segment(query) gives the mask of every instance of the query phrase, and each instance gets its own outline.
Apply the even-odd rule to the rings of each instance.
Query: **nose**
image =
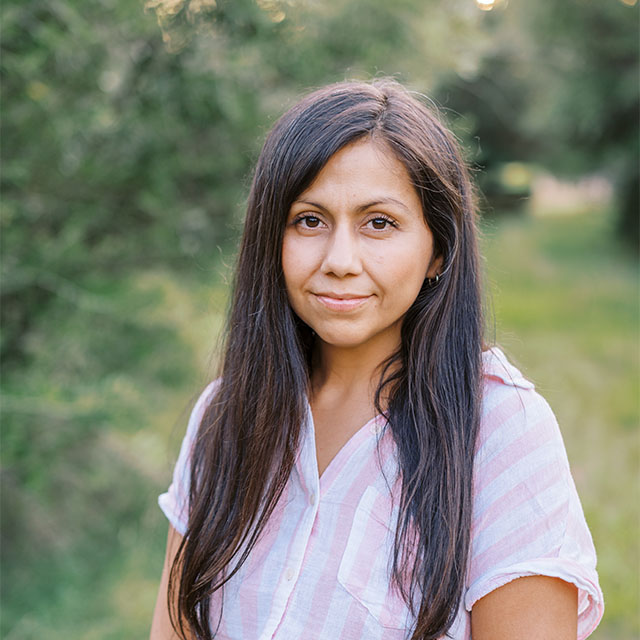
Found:
[[[359,275],[362,271],[362,263],[358,239],[353,230],[346,225],[339,225],[333,231],[327,240],[324,257],[321,269],[324,274],[328,275],[330,274],[340,278],[350,275]]]

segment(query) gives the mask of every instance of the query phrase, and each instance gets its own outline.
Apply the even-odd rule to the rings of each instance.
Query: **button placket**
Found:
[[[286,605],[298,581],[306,551],[310,542],[311,534],[316,517],[318,508],[320,488],[315,451],[315,438],[311,413],[309,407],[301,446],[301,450],[296,462],[297,491],[299,492],[295,499],[300,507],[305,504],[309,505],[300,516],[302,520],[290,548],[290,555],[282,573],[274,600],[274,606],[259,640],[266,640],[271,638],[276,628],[281,624],[286,613]]]
[[[302,567],[305,552],[310,542],[311,532],[315,518],[315,510],[308,510],[302,516],[302,521],[293,541],[289,561],[280,575],[279,584],[273,602],[273,606],[268,620],[261,635],[259,640],[266,640],[271,638],[275,630],[282,622],[285,612],[287,603],[293,591]],[[304,494],[305,490],[302,485],[298,485],[298,490],[304,493],[296,498],[305,500]]]

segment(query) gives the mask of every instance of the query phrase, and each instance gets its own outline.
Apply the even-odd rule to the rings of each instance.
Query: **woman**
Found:
[[[423,103],[393,81],[342,83],[311,93],[278,121],[265,143],[255,171],[240,252],[221,374],[203,393],[193,411],[171,486],[159,502],[171,522],[165,567],[152,627],[152,638],[410,639],[437,638],[584,638],[595,628],[603,612],[595,568],[595,553],[569,471],[561,436],[549,407],[498,349],[484,350],[474,207],[468,175],[452,135]]]

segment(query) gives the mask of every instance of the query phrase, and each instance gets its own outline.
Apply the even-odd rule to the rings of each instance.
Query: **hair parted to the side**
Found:
[[[435,254],[443,260],[438,283],[426,282],[403,321],[401,346],[384,367],[376,398],[378,410],[385,413],[397,448],[401,491],[393,564],[393,581],[417,618],[411,639],[436,639],[445,634],[455,618],[463,591],[470,542],[473,459],[480,407],[482,320],[474,205],[468,173],[455,140],[432,109],[393,80],[379,80],[371,83],[343,82],[314,91],[284,114],[268,135],[255,169],[235,278],[220,385],[203,418],[193,450],[188,528],[171,571],[169,593],[170,611],[175,630],[209,640],[216,636],[215,620],[222,612],[211,610],[210,595],[222,587],[248,557],[286,485],[297,453],[309,388],[312,333],[293,313],[287,298],[281,260],[282,241],[289,208],[297,196],[308,187],[332,155],[345,146],[366,136],[391,149],[405,166],[421,200],[426,221],[433,234]]]

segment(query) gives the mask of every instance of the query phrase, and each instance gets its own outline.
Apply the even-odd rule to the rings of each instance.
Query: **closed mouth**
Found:
[[[313,294],[320,297],[329,298],[340,300],[362,299],[370,297],[368,295],[349,293],[320,292]]]
[[[324,293],[316,293],[314,295],[323,306],[333,311],[350,311],[356,309],[362,305],[371,297],[370,295],[346,294]]]

